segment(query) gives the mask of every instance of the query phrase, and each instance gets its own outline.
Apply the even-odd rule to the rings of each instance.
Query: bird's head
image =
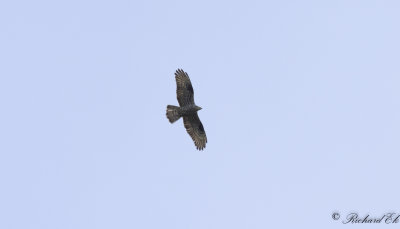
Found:
[[[202,109],[201,107],[197,106],[196,107],[196,111],[198,111]]]

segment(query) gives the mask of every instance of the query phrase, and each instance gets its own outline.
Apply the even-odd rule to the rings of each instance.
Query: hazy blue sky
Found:
[[[1,1],[0,10],[0,229],[86,229],[91,228],[190,229],[341,228],[346,226],[330,217],[335,210],[344,217],[351,212],[379,217],[390,211],[400,213],[399,185],[400,131],[400,1],[157,1]],[[208,137],[207,148],[201,152],[196,150],[181,121],[171,125],[165,117],[166,104],[176,105],[174,70],[182,68],[189,73],[194,87],[196,104],[204,108],[199,113]],[[392,227],[383,223],[378,225],[361,225],[365,228]]]

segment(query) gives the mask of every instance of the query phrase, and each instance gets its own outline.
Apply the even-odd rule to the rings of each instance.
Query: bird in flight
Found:
[[[198,150],[203,150],[205,147],[207,142],[207,138],[202,124],[197,113],[197,111],[201,110],[202,108],[196,105],[194,101],[194,93],[192,85],[188,74],[181,69],[179,69],[175,72],[175,76],[177,87],[177,99],[180,106],[176,106],[170,105],[167,106],[166,115],[170,123],[173,123],[183,117],[183,121],[187,132],[191,137],[195,145]]]

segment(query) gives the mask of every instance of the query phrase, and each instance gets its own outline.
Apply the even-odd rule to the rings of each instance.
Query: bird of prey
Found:
[[[177,87],[177,99],[180,106],[176,106],[170,105],[167,106],[166,115],[170,123],[173,123],[183,117],[183,121],[187,132],[191,137],[195,145],[198,150],[203,150],[205,147],[207,142],[207,138],[202,124],[197,113],[197,111],[201,110],[202,108],[196,105],[194,101],[194,93],[192,85],[188,74],[181,69],[179,69],[175,72],[175,76]]]

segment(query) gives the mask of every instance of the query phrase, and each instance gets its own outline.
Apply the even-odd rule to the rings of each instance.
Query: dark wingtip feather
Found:
[[[180,73],[184,73],[184,71],[182,69],[178,68],[175,73],[176,75]]]

